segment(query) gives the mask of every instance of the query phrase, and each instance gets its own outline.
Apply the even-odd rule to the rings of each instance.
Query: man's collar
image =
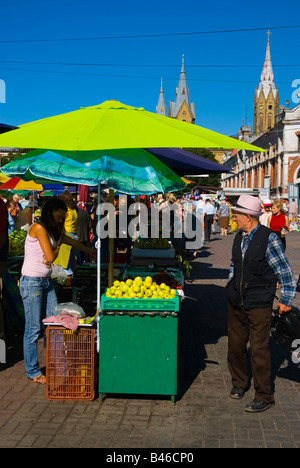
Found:
[[[245,236],[253,237],[253,236],[257,230],[261,225],[259,221],[258,224],[248,233],[244,231],[242,231],[242,235]]]

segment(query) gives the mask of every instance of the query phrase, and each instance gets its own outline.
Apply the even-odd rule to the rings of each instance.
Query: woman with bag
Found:
[[[270,228],[278,237],[281,241],[283,246],[284,252],[286,249],[286,242],[285,235],[289,230],[289,222],[288,217],[285,212],[281,203],[277,201],[274,201],[271,207],[272,215],[270,219]]]
[[[25,326],[23,346],[24,354],[24,362],[27,377],[35,382],[45,384],[46,380],[40,369],[38,361],[38,349],[37,344],[41,329],[42,318],[56,315],[57,296],[51,279],[52,269],[52,264],[58,255],[61,244],[67,244],[91,255],[96,258],[96,251],[85,246],[73,239],[65,235],[64,224],[67,211],[67,206],[63,201],[57,198],[52,198],[46,202],[42,210],[41,218],[39,223],[34,223],[30,228],[25,239],[24,260],[21,272],[20,287],[20,291],[23,301],[25,316]]]
[[[229,207],[225,199],[221,202],[221,204],[218,211],[219,215],[219,226],[221,229],[221,235],[227,235],[228,231],[229,223]]]

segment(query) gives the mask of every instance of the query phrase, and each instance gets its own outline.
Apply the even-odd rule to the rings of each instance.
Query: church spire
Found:
[[[182,54],[182,62],[181,73],[184,73],[185,75],[184,64],[184,54]]]
[[[163,78],[161,78],[161,85],[159,97],[157,106],[156,107],[156,113],[160,115],[167,116],[167,110],[165,102],[163,86]]]
[[[270,48],[270,37],[269,37],[271,33],[270,31],[267,32],[268,36],[268,40],[266,50],[265,59],[262,72],[261,75],[260,82],[258,90],[258,95],[262,89],[263,90],[265,98],[267,99],[267,98],[271,89],[272,91],[275,99],[276,90],[275,86],[273,70],[272,66]]]
[[[182,64],[179,78],[178,87],[176,88],[176,92],[175,103],[174,112],[178,112],[184,100],[185,100],[189,108],[190,106],[189,91],[187,85],[186,75],[184,65],[184,54],[182,54]]]
[[[260,79],[259,87],[255,89],[254,102],[254,108],[253,131],[254,133],[259,134],[267,131],[275,125],[278,120],[279,108],[279,97],[278,88],[275,87],[274,77],[271,59],[270,46],[270,31],[267,31],[268,38],[264,63]]]
[[[175,102],[170,102],[169,115],[170,117],[177,118],[181,120],[186,120],[190,122],[194,122],[195,118],[195,110],[194,103],[191,104],[189,96],[189,90],[187,84],[185,69],[184,64],[184,53],[182,56],[182,64],[178,84],[176,91]]]

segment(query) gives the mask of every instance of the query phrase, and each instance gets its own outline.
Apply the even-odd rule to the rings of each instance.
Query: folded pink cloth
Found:
[[[44,323],[58,323],[62,325],[64,327],[73,331],[76,331],[79,325],[79,321],[76,317],[66,314],[62,315],[54,315],[46,318],[41,321]]]

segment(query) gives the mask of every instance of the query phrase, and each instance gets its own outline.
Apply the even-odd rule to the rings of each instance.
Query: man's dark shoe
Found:
[[[267,403],[260,400],[256,400],[255,398],[252,402],[247,405],[246,406],[244,410],[247,412],[256,413],[262,412],[265,411],[275,405],[275,403]]]
[[[230,394],[230,397],[234,399],[241,399],[243,398],[245,393],[245,389],[241,387],[233,387]]]

